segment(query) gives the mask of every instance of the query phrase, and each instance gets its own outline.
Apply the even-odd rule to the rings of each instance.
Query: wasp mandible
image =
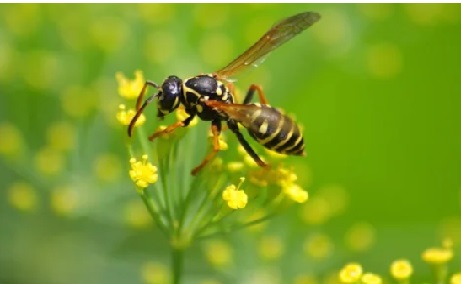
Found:
[[[267,166],[251,147],[239,130],[238,124],[243,125],[248,131],[250,136],[263,146],[276,152],[294,155],[304,155],[304,143],[302,134],[298,125],[290,118],[277,109],[270,106],[267,101],[261,87],[257,85],[251,85],[242,103],[236,103],[234,98],[233,87],[230,77],[242,71],[251,66],[257,66],[272,51],[285,43],[312,25],[320,19],[320,14],[313,12],[304,12],[284,19],[275,25],[247,50],[225,67],[211,74],[200,75],[183,80],[172,74],[159,85],[151,81],[146,81],[137,99],[136,107],[137,111],[128,128],[128,134],[131,138],[134,125],[146,106],[157,98],[158,117],[162,118],[182,105],[189,116],[183,121],[179,121],[162,130],[155,131],[148,139],[151,141],[161,135],[170,133],[179,127],[188,126],[192,119],[196,116],[205,121],[211,121],[211,129],[213,137],[213,150],[207,154],[201,163],[190,172],[195,175],[219,152],[219,136],[222,130],[222,122],[226,122],[228,127],[236,136],[240,144],[259,166],[263,167]],[[150,96],[142,103],[143,97],[149,85],[159,91]],[[250,103],[257,92],[260,103]]]

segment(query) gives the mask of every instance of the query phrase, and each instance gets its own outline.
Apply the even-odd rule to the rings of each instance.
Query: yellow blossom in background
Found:
[[[390,272],[393,277],[398,280],[404,280],[410,278],[413,272],[413,268],[411,264],[408,260],[400,259],[402,260],[397,260],[392,263],[390,268]]]
[[[353,250],[351,251],[361,252],[365,251],[371,247],[375,241],[375,231],[372,225],[367,223],[359,222],[352,225],[347,231],[345,235],[345,242],[349,249]]]
[[[56,188],[51,192],[51,203],[50,205],[57,215],[64,216],[70,216],[73,211],[77,208],[79,202],[78,193],[77,189],[70,186],[60,186]]]
[[[450,280],[450,284],[461,284],[461,273],[457,273],[452,275]]]
[[[231,248],[228,243],[221,240],[212,240],[204,244],[204,253],[207,260],[213,267],[218,268],[222,268],[226,267],[230,265],[233,257]]]
[[[119,106],[119,110],[116,115],[116,119],[123,125],[125,126],[129,125],[132,119],[136,114],[136,111],[133,109],[126,110],[126,106],[124,104],[120,104]],[[138,126],[143,125],[146,120],[146,117],[142,114],[141,114],[134,125],[134,126]]]
[[[354,283],[358,282],[361,278],[362,276],[363,270],[361,265],[356,263],[351,263],[349,264],[348,264],[342,268],[339,274],[339,280],[343,283]]]
[[[21,152],[22,142],[23,144],[22,136],[18,128],[12,124],[8,123],[2,123],[0,126],[0,155],[6,155],[11,156],[16,155]]]
[[[76,137],[76,130],[74,125],[68,122],[63,121],[59,121],[51,124],[47,130],[47,135],[48,143],[52,149],[59,151],[67,151],[71,150],[75,147]]]
[[[179,121],[183,121],[190,116],[188,113],[187,114],[183,105],[180,105],[175,112],[176,117],[178,120]],[[190,122],[188,126],[189,127],[191,127],[197,125],[198,121],[198,117],[196,115]]]
[[[442,264],[446,263],[452,259],[453,255],[453,253],[451,249],[443,248],[430,248],[426,250],[425,250],[422,255],[422,259],[427,263],[435,265]]]
[[[57,174],[62,171],[65,161],[65,156],[60,152],[48,146],[43,148],[36,153],[34,158],[35,162],[36,169],[41,173],[47,175],[53,175]]]
[[[320,284],[320,282],[314,275],[308,274],[300,274],[295,277],[293,281],[293,284]]]
[[[241,178],[241,180],[238,186],[232,185],[228,186],[222,193],[222,197],[224,201],[227,201],[228,207],[232,209],[240,209],[245,207],[248,201],[248,197],[243,190],[239,190],[240,187],[244,180],[244,178]]]
[[[227,165],[229,171],[231,172],[235,172],[240,171],[244,169],[245,165],[243,162],[229,162]]]
[[[107,182],[114,182],[120,177],[121,171],[122,166],[120,160],[116,155],[112,154],[101,154],[94,159],[93,166],[93,170],[97,178],[102,181]]]
[[[144,79],[142,71],[137,70],[139,71],[135,71],[135,79],[131,80],[127,79],[121,72],[116,73],[116,78],[119,85],[118,91],[121,96],[127,99],[133,99],[138,97],[145,83],[145,79]]]
[[[142,188],[146,188],[150,184],[157,182],[158,178],[157,167],[153,166],[148,160],[148,155],[142,155],[142,161],[138,161],[134,158],[130,158],[131,169],[129,172],[131,179],[135,182],[136,186]]]
[[[130,227],[137,228],[146,228],[152,226],[152,218],[149,214],[148,211],[144,205],[140,200],[134,200],[127,203],[124,210],[124,217],[125,221]]]
[[[277,236],[264,236],[260,239],[259,244],[259,252],[262,258],[266,260],[274,260],[278,259],[282,255],[284,246],[282,240]]]
[[[265,148],[264,149],[268,154],[271,158],[280,159],[286,158],[287,156],[286,154],[278,153],[275,151]]]
[[[307,201],[308,197],[308,192],[303,190],[301,187],[295,184],[291,184],[293,185],[290,185],[283,187],[283,191],[289,198],[298,203],[303,203]]]
[[[34,188],[30,185],[21,181],[10,186],[8,190],[8,200],[11,205],[18,209],[22,211],[30,212],[36,209],[38,204],[38,200],[36,192]]]
[[[333,254],[334,249],[334,245],[330,237],[325,234],[318,233],[314,235],[307,238],[304,243],[303,248],[304,251],[307,256],[320,260],[324,259],[328,257]]]
[[[366,273],[362,276],[361,280],[363,284],[381,284],[382,282],[382,278],[378,275],[371,273]]]
[[[166,265],[159,263],[150,261],[142,265],[141,270],[142,280],[143,278],[144,283],[151,284],[167,284],[171,283],[170,278],[169,271]]]

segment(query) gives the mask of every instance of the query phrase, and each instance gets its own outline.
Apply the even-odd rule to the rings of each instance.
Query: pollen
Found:
[[[127,99],[133,99],[138,97],[144,85],[145,81],[142,71],[137,70],[136,72],[135,70],[135,78],[131,80],[127,79],[121,72],[117,72],[116,75],[116,81],[117,79],[119,85],[118,90],[119,94],[123,97]]]
[[[136,114],[136,111],[133,109],[126,110],[126,106],[124,104],[120,104],[119,106],[119,110],[116,115],[117,120],[123,125],[125,126],[129,125],[132,119]],[[135,124],[135,126],[139,126],[143,124],[146,120],[144,114],[141,114],[137,120]]]
[[[308,197],[308,192],[303,190],[299,185],[295,184],[289,184],[289,185],[282,187],[283,191],[289,198],[298,203],[303,203],[307,201]]]
[[[378,275],[371,273],[365,273],[362,277],[361,282],[364,284],[381,284],[382,282],[382,278]]]
[[[224,201],[227,201],[228,207],[232,209],[241,209],[245,207],[248,201],[248,197],[243,190],[239,190],[240,186],[244,181],[244,177],[240,178],[240,182],[237,186],[233,185],[228,186],[222,193],[222,197]]]
[[[359,281],[362,276],[363,270],[361,265],[356,263],[351,263],[344,266],[341,270],[339,274],[339,279],[341,283],[355,283]]]
[[[158,178],[157,167],[153,166],[148,160],[148,155],[143,155],[141,161],[137,161],[134,157],[130,159],[131,169],[129,172],[131,178],[138,188],[146,188],[149,184],[153,184],[157,182]]]
[[[408,260],[400,259],[402,260],[397,260],[392,263],[390,267],[390,272],[393,277],[398,280],[403,280],[407,279],[411,276],[413,272],[413,268],[411,264]]]

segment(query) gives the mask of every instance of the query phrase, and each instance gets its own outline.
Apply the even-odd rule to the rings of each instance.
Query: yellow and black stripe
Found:
[[[300,129],[296,122],[281,111],[268,105],[260,105],[259,110],[252,113],[250,121],[246,127],[249,133],[258,143],[271,150],[281,153],[293,155],[304,155],[304,143],[302,134]]]

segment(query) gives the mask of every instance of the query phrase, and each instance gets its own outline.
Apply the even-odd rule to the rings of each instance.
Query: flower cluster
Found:
[[[447,266],[448,262],[453,258],[453,252],[451,247],[444,247],[440,248],[429,248],[424,251],[421,256],[423,261],[432,266],[435,280],[435,283],[446,283],[447,277],[448,279]],[[378,284],[383,283],[383,277],[379,275],[371,273],[364,273],[361,265],[357,263],[349,263],[340,270],[338,275],[341,283],[373,284]],[[411,263],[405,259],[399,259],[392,262],[390,265],[389,271],[392,278],[399,283],[409,283],[411,277],[414,271]],[[461,283],[461,273],[455,273],[451,275],[450,284],[456,284]]]

